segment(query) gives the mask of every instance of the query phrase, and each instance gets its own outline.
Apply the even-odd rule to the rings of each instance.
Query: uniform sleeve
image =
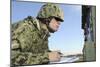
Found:
[[[29,23],[23,22],[19,23],[21,24],[17,24],[17,26],[13,26],[17,28],[13,30],[12,33],[12,44],[11,48],[12,48],[11,54],[11,58],[12,62],[10,62],[14,65],[25,65],[40,64],[45,64],[49,63],[48,54],[48,50],[47,52],[48,48],[44,45],[42,46],[43,43],[44,44],[43,42],[42,44],[41,38],[39,35],[39,30],[38,32],[36,28],[34,23],[34,26],[33,23],[26,21]],[[43,46],[44,46],[46,47],[44,51],[43,49],[45,48]]]
[[[31,65],[36,64],[34,65],[41,64],[48,64],[49,62],[48,56],[48,52],[43,53],[39,53],[35,54],[28,52],[22,52],[16,51],[12,51],[12,52],[11,56],[12,54],[11,58],[11,64],[14,65]]]

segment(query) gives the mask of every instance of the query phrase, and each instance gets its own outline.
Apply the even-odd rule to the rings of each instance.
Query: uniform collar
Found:
[[[50,34],[50,33],[47,27],[47,25],[41,22],[39,22],[40,26],[40,30],[42,30],[49,38]]]

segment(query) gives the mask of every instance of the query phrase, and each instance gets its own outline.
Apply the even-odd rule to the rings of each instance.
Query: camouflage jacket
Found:
[[[47,28],[45,24],[42,23],[38,20],[30,16],[28,16],[28,17],[21,21],[20,21],[17,23],[12,24],[11,33],[12,37],[11,52],[11,64],[14,65],[25,65],[40,64],[44,64],[49,63],[48,54],[49,49],[48,48],[48,41],[49,33]]]

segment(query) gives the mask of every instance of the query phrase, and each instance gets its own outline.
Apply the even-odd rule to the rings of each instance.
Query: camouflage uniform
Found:
[[[12,24],[12,31],[11,31],[12,32],[12,45],[11,45],[11,63],[12,65],[32,65],[32,64],[46,64],[49,63],[48,52],[49,52],[49,49],[48,49],[48,37],[49,37],[49,32],[47,27],[46,24],[43,23],[37,19],[30,16],[29,16],[23,20],[20,21],[17,23]],[[62,13],[59,13],[57,14],[56,12],[58,11],[58,12],[60,12],[60,9],[56,5],[53,4],[47,4],[43,6],[38,15],[38,16],[37,16],[38,18],[49,18],[49,16],[54,16],[57,17],[63,21],[63,18],[62,18],[63,16],[62,16]],[[55,15],[48,11],[47,8],[49,5],[51,7],[55,6],[55,8],[54,9],[56,9],[56,11],[55,11]],[[48,14],[47,13],[45,13],[47,11],[49,12]],[[51,13],[50,15],[49,13]],[[50,8],[51,9],[51,8]],[[45,10],[46,9],[46,10]],[[44,14],[43,13],[44,13]],[[46,14],[46,15],[45,14]],[[58,15],[59,14],[59,15]],[[61,14],[61,15],[60,15]]]

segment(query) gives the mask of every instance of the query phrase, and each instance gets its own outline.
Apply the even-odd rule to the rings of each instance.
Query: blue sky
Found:
[[[53,34],[51,34],[51,37],[49,39],[49,48],[52,50],[57,50],[55,49],[60,50],[62,51],[60,52],[67,52],[80,51],[78,52],[82,51],[84,39],[82,38],[84,38],[82,29],[81,28],[81,5],[73,5],[63,4],[58,5],[61,7],[64,12],[64,21],[61,25],[58,31]],[[36,17],[38,12],[40,9],[40,8],[44,3],[28,2],[13,2],[12,5],[12,14],[11,12],[12,16],[11,14],[12,19],[12,23],[16,22],[25,18],[30,15],[31,16]]]

